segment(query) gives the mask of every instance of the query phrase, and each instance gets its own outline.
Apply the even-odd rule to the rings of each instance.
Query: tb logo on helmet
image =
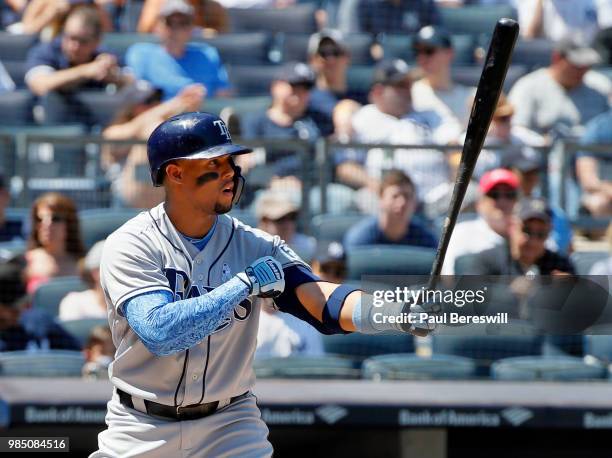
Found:
[[[219,127],[221,135],[224,135],[228,141],[231,141],[231,137],[227,127],[225,123],[221,120],[217,120],[212,123],[218,127]]]

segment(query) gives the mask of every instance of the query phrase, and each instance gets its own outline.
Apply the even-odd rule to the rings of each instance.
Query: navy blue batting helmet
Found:
[[[233,144],[229,131],[224,121],[215,115],[203,112],[190,112],[174,116],[160,124],[152,133],[147,142],[147,152],[152,179],[154,186],[162,186],[166,163],[178,159],[210,159],[228,154],[235,155],[249,153],[251,149],[241,145]],[[235,179],[238,185],[235,189],[235,200],[236,202],[244,180],[240,174],[240,168],[235,166]]]

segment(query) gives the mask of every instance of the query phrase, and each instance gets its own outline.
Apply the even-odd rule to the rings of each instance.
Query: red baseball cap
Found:
[[[500,184],[505,184],[517,190],[519,186],[519,180],[516,174],[507,169],[499,168],[485,173],[482,177],[479,184],[481,192],[484,194],[488,193],[491,189]]]

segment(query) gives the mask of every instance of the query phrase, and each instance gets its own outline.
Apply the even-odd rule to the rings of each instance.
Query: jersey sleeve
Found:
[[[150,291],[165,290],[173,292],[163,271],[163,262],[161,253],[157,251],[153,245],[131,234],[122,233],[109,237],[104,247],[100,268],[101,284],[107,298],[115,309],[120,311],[123,304],[130,298]]]
[[[279,237],[275,236],[273,240],[273,250],[271,255],[280,262],[284,270],[292,266],[302,266],[310,270],[310,268],[295,252],[292,248],[291,248],[283,241]]]

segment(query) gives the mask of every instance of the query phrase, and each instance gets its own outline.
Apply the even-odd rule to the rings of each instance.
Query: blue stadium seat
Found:
[[[230,33],[220,34],[212,38],[197,40],[208,44],[216,48],[221,56],[222,62],[226,64],[247,65],[270,64],[269,54],[272,41],[272,37],[270,33],[261,30],[241,33]]]
[[[584,354],[595,358],[605,364],[612,364],[612,327],[609,325],[599,325],[601,326],[594,327],[585,332],[584,339]]]
[[[271,103],[271,98],[268,94],[262,96],[240,97],[235,97],[227,98],[221,97],[204,100],[201,110],[219,115],[224,108],[232,108],[233,112],[237,114],[241,120],[244,114],[249,113],[263,111],[269,107]]]
[[[30,91],[25,89],[19,89],[11,92],[0,93],[0,125],[5,126],[19,126],[33,124],[32,110],[34,99]]]
[[[228,11],[230,26],[232,32],[247,32],[264,30],[276,33],[278,32],[295,33],[314,33],[317,29],[315,18],[316,5],[310,4],[299,4],[283,8],[229,8]]]
[[[80,319],[64,321],[60,322],[62,327],[79,341],[82,347],[85,345],[93,328],[97,326],[108,326],[109,324],[107,318],[92,318],[90,319]]]
[[[482,72],[482,66],[453,66],[451,70],[453,80],[461,84],[472,86],[477,86]],[[527,68],[523,65],[510,65],[506,77],[503,88],[506,94],[518,79],[527,73]]]
[[[121,33],[113,32],[104,34],[101,46],[104,49],[114,54],[122,60],[128,48],[135,43],[159,43],[159,37],[154,34],[127,33],[125,32]]]
[[[79,212],[79,219],[82,239],[87,250],[93,246],[97,241],[104,240],[109,235],[126,222],[138,214],[141,210],[129,208],[119,208],[117,209],[95,209],[83,210]]]
[[[38,287],[33,294],[32,299],[32,307],[42,310],[54,317],[58,316],[60,302],[69,292],[78,291],[83,291],[87,289],[87,285],[78,276],[65,276],[53,278]]]
[[[314,216],[311,223],[314,237],[319,241],[342,241],[347,230],[358,222],[364,219],[367,216],[359,213],[355,213],[351,214],[322,214]]]
[[[0,242],[0,263],[14,259],[19,256],[24,254],[27,249],[27,245],[25,240],[17,240],[13,241],[5,242]]]
[[[257,378],[309,379],[358,379],[360,376],[360,371],[355,362],[349,359],[333,356],[309,357],[303,357],[296,356],[284,358],[268,358],[256,359],[253,365]]]
[[[554,381],[575,381],[604,379],[607,375],[607,371],[604,366],[594,361],[587,363],[581,358],[564,356],[554,357],[540,356],[542,357],[524,357],[508,358],[495,362],[491,368],[491,377],[498,380],[527,381],[539,380]]]
[[[31,35],[13,34],[8,32],[0,31],[0,61],[25,61],[29,49],[36,43],[38,36],[36,35]]]
[[[505,17],[516,19],[516,12],[512,6],[508,5],[471,5],[458,8],[447,7],[439,9],[441,16],[442,22],[449,31],[454,34],[492,34],[493,30],[498,19]]]
[[[228,65],[227,68],[230,82],[235,90],[237,96],[243,97],[246,96],[267,96],[270,92],[270,85],[276,76],[279,70],[279,66],[271,65]]]
[[[370,65],[351,65],[347,71],[347,85],[352,90],[364,94],[368,94],[372,84],[374,70],[374,66]]]
[[[578,251],[571,253],[570,258],[575,267],[577,275],[588,275],[591,269],[596,263],[606,259],[611,255],[606,251]]]
[[[462,357],[442,355],[435,355],[429,358],[419,356],[412,354],[388,354],[369,358],[364,361],[362,367],[362,375],[364,379],[383,380],[416,380],[439,379],[472,379],[475,375],[475,364],[472,360]]]
[[[355,359],[362,359],[378,355],[393,353],[415,353],[414,336],[399,333],[389,334],[383,334],[369,335],[357,333],[352,333],[345,335],[322,335],[325,353],[349,357]]]
[[[101,176],[97,178],[83,178],[68,176],[48,178],[32,178],[28,180],[28,185],[27,192],[24,190],[26,201],[34,199],[47,192],[59,192],[71,198],[79,209],[96,209],[109,207],[111,202],[110,183],[106,178]],[[66,163],[70,159],[62,159]],[[67,173],[74,172],[70,169]],[[59,159],[53,162],[59,162]]]
[[[351,54],[351,63],[354,65],[369,65],[373,64],[374,60],[371,54],[370,49],[373,43],[373,37],[369,34],[350,34],[345,36],[345,42]],[[308,58],[307,48],[310,34],[304,34],[288,33],[281,36],[282,48],[282,60],[286,62],[293,61],[299,61],[306,62]]]
[[[85,362],[83,354],[79,351],[59,350],[47,350],[38,352],[22,351],[0,352],[0,376],[23,377],[80,377],[82,367]]]
[[[17,89],[26,89],[27,87],[24,79],[26,71],[27,65],[25,61],[2,61],[2,63],[11,78],[15,84]]]
[[[523,65],[527,67],[529,72],[540,67],[544,67],[550,65],[551,57],[554,47],[554,42],[547,39],[530,39],[532,40],[519,39],[516,44],[513,52],[512,59],[513,64],[518,65]]]
[[[373,245],[371,246],[354,247],[347,251],[348,279],[358,280],[365,275],[429,275],[435,255],[435,250],[423,247],[390,245]]]

